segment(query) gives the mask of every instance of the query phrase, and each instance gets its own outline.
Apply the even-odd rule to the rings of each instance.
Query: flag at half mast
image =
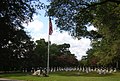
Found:
[[[52,35],[53,31],[52,26],[51,18],[49,18],[49,35]]]

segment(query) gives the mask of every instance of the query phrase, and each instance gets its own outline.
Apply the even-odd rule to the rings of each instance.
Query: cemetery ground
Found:
[[[80,72],[80,73],[77,71],[72,71],[64,72],[66,71],[62,72],[64,71],[60,72],[53,72],[49,74],[49,77],[37,76],[33,76],[32,73],[12,73],[0,74],[0,78],[3,78],[12,79],[12,81],[16,80],[29,81],[120,81],[120,72],[118,72],[110,74],[98,74],[95,72],[88,73]]]

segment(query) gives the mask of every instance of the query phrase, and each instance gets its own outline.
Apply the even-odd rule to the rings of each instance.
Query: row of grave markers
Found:
[[[93,72],[97,72],[99,74],[109,74],[117,71],[116,68],[102,68],[104,67],[100,68],[94,68],[94,69],[90,67],[86,67],[74,68],[69,67],[65,68],[61,68],[57,67],[55,68],[50,68],[50,72],[54,72],[63,71],[67,71],[65,72],[70,71],[75,71],[88,73]],[[32,69],[31,71],[33,74],[34,75],[41,75],[41,73],[45,73],[45,69],[40,69],[36,70]],[[25,70],[24,72],[26,72]]]
[[[89,73],[90,72],[97,72],[99,74],[103,74],[116,72],[117,71],[116,68],[94,68],[94,69],[89,67],[85,67],[75,68],[70,68],[66,67],[68,68],[52,68],[51,67],[50,72],[63,71],[76,71]]]

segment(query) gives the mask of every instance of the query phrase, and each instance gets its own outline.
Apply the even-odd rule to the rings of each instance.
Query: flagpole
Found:
[[[51,36],[53,31],[52,28],[52,24],[50,16],[49,19],[49,27],[48,40],[48,51],[47,64],[47,74],[49,74],[49,54],[50,50],[49,52],[50,44],[50,34]]]
[[[48,35],[48,51],[47,62],[47,74],[49,74],[49,49],[50,39],[50,35]]]

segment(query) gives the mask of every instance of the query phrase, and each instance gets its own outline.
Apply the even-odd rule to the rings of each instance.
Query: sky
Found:
[[[82,59],[81,58],[81,57],[86,55],[86,51],[90,48],[91,48],[90,44],[90,40],[85,38],[83,38],[79,40],[74,38],[74,39],[67,33],[69,32],[64,32],[60,33],[59,28],[58,30],[55,24],[54,20],[52,20],[52,26],[53,24],[52,28],[53,26],[53,32],[51,36],[50,34],[50,39],[51,43],[59,44],[63,44],[66,43],[70,44],[70,50],[73,55],[74,53],[78,60]],[[43,10],[41,10],[40,13],[40,15],[34,15],[33,20],[35,20],[27,24],[23,24],[24,27],[25,25],[25,29],[28,33],[33,39],[34,40],[38,40],[44,38],[47,42],[48,40],[48,34],[49,22],[49,18],[44,16],[45,15],[45,11]],[[91,26],[90,29],[94,29],[95,28]],[[49,3],[44,2],[47,4]]]

